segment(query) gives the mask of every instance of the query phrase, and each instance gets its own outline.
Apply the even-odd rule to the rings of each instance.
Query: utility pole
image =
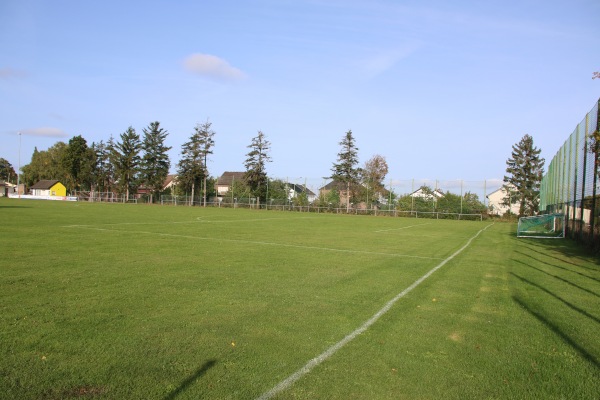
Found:
[[[17,190],[19,200],[21,198],[20,187],[20,168],[21,162],[20,158],[21,152],[21,133],[20,131],[18,132],[19,138],[19,145],[18,158],[17,183]]]

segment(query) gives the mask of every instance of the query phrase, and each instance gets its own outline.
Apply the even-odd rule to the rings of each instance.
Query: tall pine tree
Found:
[[[150,202],[153,202],[154,194],[161,191],[169,171],[170,163],[168,152],[171,148],[165,145],[165,140],[168,135],[167,131],[160,127],[160,123],[157,121],[150,123],[148,127],[143,129],[144,136],[142,143],[142,149],[144,152],[141,164],[141,177],[144,184],[149,188],[151,195]]]
[[[247,147],[251,149],[247,154],[246,160],[244,163],[246,170],[244,177],[245,182],[250,189],[252,194],[259,198],[259,204],[262,200],[266,201],[267,193],[267,184],[266,163],[272,161],[269,153],[271,144],[266,138],[262,131],[258,131],[257,136],[253,138],[251,144]]]
[[[130,193],[135,193],[139,184],[139,177],[141,160],[140,153],[142,144],[139,136],[131,125],[125,132],[120,135],[121,141],[116,142],[113,148],[113,159],[116,161],[115,166],[115,177],[117,181],[117,187],[120,193],[125,194],[128,201]]]
[[[343,138],[341,142],[339,142],[341,149],[338,154],[337,163],[334,163],[331,170],[332,174],[330,178],[337,182],[345,183],[346,187],[346,202],[347,210],[349,210],[351,193],[351,187],[354,188],[358,182],[360,170],[356,167],[358,163],[358,149],[355,144],[355,140],[351,130],[348,130]]]
[[[503,203],[510,207],[512,204],[519,203],[519,216],[531,216],[538,212],[539,208],[539,200],[540,186],[543,174],[544,159],[540,157],[541,150],[535,147],[533,143],[533,138],[529,135],[525,135],[520,142],[512,146],[512,152],[511,157],[507,161],[507,175],[504,176],[504,190],[508,193]]]
[[[205,154],[203,151],[201,126],[197,124],[189,140],[182,145],[181,157],[178,165],[177,190],[186,193],[191,193],[191,200],[190,205],[193,205],[194,197],[197,188],[199,188],[205,175],[205,171],[203,162]]]
[[[94,190],[101,193],[106,191],[109,186],[111,178],[109,174],[110,166],[111,166],[109,158],[109,150],[106,144],[102,140],[97,143],[92,143],[91,148],[95,155],[95,162],[93,170],[92,185]]]

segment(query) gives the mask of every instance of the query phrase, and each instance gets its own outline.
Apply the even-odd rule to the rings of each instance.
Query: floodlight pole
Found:
[[[17,190],[19,200],[21,198],[20,189],[20,166],[21,162],[20,158],[21,152],[21,133],[20,131],[18,132],[19,138],[19,144],[18,159],[17,184]]]

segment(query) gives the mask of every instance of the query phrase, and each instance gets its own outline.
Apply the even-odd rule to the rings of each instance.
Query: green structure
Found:
[[[600,129],[599,107],[600,103],[600,98],[578,125],[551,161],[541,183],[540,200],[540,211],[548,213],[560,213],[565,214],[567,235],[592,243],[597,243],[599,223],[599,212],[600,202],[598,198],[600,194],[598,176],[599,172],[598,147],[598,133]]]

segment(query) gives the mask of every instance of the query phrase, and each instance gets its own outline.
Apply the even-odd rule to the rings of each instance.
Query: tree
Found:
[[[507,192],[507,196],[504,201],[505,205],[509,206],[519,201],[519,216],[533,215],[539,210],[539,199],[540,185],[543,173],[544,159],[539,157],[541,150],[536,148],[533,143],[533,138],[529,135],[525,135],[518,144],[513,145],[511,158],[507,159],[507,174],[504,178],[504,188]]]
[[[92,179],[92,171],[95,157],[95,153],[88,148],[86,140],[81,135],[71,138],[63,153],[61,162],[66,174],[66,181],[64,182],[68,189],[79,189],[83,187],[88,188]]]
[[[244,164],[246,169],[244,179],[251,192],[251,194],[259,198],[259,202],[266,199],[267,184],[266,163],[272,161],[269,155],[270,147],[270,142],[266,138],[264,134],[259,129],[257,136],[253,138],[251,144],[247,147],[251,149],[247,156],[246,160]]]
[[[116,166],[118,162],[118,153],[116,150],[116,143],[112,134],[107,142],[106,147],[106,155],[108,161],[106,165],[106,192],[114,192],[116,189],[116,183],[117,179],[116,170]]]
[[[92,183],[94,190],[101,192],[106,192],[109,190],[114,179],[114,170],[111,162],[110,155],[111,150],[114,145],[114,142],[111,136],[107,145],[102,140],[98,143],[93,143],[90,147],[94,154],[94,165],[92,177]]]
[[[288,183],[284,180],[280,179],[269,179],[268,184],[268,201],[272,200],[276,201],[276,204],[286,204],[289,197],[289,187]]]
[[[67,147],[66,143],[59,141],[47,150],[43,151],[39,151],[35,147],[30,163],[21,168],[22,172],[23,181],[28,187],[43,179],[50,180],[58,180],[62,182],[67,182],[67,173],[64,168],[62,160]]]
[[[596,130],[594,133],[590,134],[590,140],[588,144],[588,151],[594,155],[594,170],[600,179],[600,130]],[[600,110],[599,115],[600,117]]]
[[[3,158],[0,158],[0,180],[2,180],[11,183],[15,183],[17,182],[17,178],[16,173],[13,167],[9,161]]]
[[[388,166],[384,156],[376,154],[364,164],[364,166],[360,171],[362,182],[367,191],[367,203],[369,196],[374,199],[376,194],[382,195],[385,192],[384,181],[388,171]]]
[[[113,148],[113,159],[115,162],[115,176],[117,180],[117,187],[120,193],[125,193],[127,201],[131,192],[135,192],[139,183],[139,177],[141,160],[140,151],[142,146],[139,136],[131,125],[125,132],[120,135],[121,141],[116,143]]]
[[[207,179],[208,175],[207,162],[207,154],[213,154],[212,148],[215,143],[213,138],[215,133],[211,128],[212,124],[207,120],[205,123],[196,127],[196,129],[199,135],[199,140],[200,152],[203,157],[203,204],[206,208],[207,186]]]
[[[189,140],[182,145],[181,157],[178,166],[178,190],[187,193],[191,193],[191,200],[190,205],[193,205],[194,192],[196,187],[199,186],[205,174],[204,170],[203,159],[204,153],[203,153],[201,129],[199,124],[194,129],[194,131]]]
[[[150,190],[151,195],[150,202],[152,202],[154,193],[160,192],[162,188],[169,171],[170,165],[169,157],[167,153],[171,148],[164,145],[165,140],[169,133],[160,127],[160,123],[156,121],[150,123],[148,127],[143,129],[144,136],[141,147],[144,153],[141,163],[141,176],[144,183]]]
[[[338,154],[337,163],[334,163],[332,167],[332,174],[330,178],[338,182],[346,183],[346,202],[347,210],[349,210],[350,204],[350,186],[354,187],[357,184],[360,170],[355,166],[358,164],[358,148],[356,147],[354,138],[351,130],[348,130],[339,145],[341,145],[341,149]]]

